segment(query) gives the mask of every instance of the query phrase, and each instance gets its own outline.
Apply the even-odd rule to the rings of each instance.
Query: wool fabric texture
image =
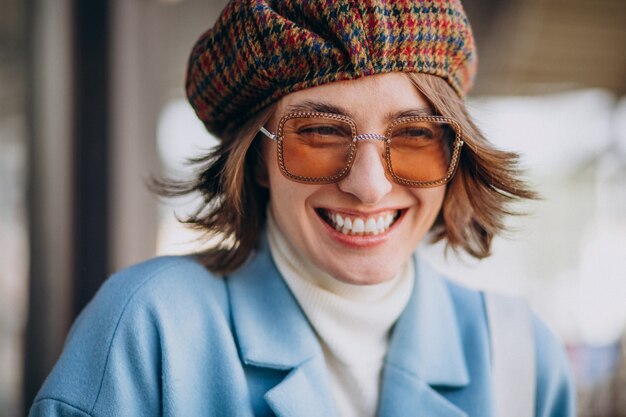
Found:
[[[221,138],[225,130],[242,122],[258,111],[289,93],[335,81],[348,80],[381,73],[396,72],[415,72],[443,77],[462,98],[470,90],[476,72],[477,58],[472,32],[460,0],[233,0],[228,3],[213,27],[203,34],[194,46],[189,59],[185,90],[192,106],[209,131]]]

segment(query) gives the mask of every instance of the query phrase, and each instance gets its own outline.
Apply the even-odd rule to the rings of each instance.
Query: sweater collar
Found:
[[[413,260],[409,260],[399,273],[389,281],[372,285],[357,285],[340,282],[315,265],[292,245],[281,232],[268,210],[267,236],[272,257],[280,273],[298,302],[322,343],[326,352],[345,366],[356,366],[361,369],[365,366],[380,366],[387,351],[390,330],[406,306],[410,297],[414,281]]]

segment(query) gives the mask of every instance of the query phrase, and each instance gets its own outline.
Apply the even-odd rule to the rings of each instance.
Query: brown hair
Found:
[[[239,268],[255,247],[266,221],[266,206],[269,199],[268,190],[257,182],[263,165],[260,141],[255,139],[261,126],[265,125],[275,110],[275,103],[255,114],[244,124],[223,133],[221,144],[205,156],[192,160],[199,168],[196,177],[189,181],[156,181],[152,188],[161,196],[180,196],[199,191],[203,199],[203,205],[183,222],[205,233],[207,237],[217,239],[219,243],[199,254],[201,261],[214,273],[227,273]],[[489,255],[493,236],[505,229],[502,218],[511,213],[508,208],[509,203],[521,199],[533,199],[535,195],[520,178],[520,173],[516,167],[518,154],[497,150],[487,141],[469,117],[464,102],[444,80],[436,76],[410,73],[409,77],[416,87],[431,103],[437,113],[457,120],[463,131],[464,145],[457,173],[448,185],[442,209],[432,229],[434,241],[446,239],[448,246],[456,250],[462,249],[476,258],[483,258]]]
[[[474,257],[480,259],[489,256],[493,236],[505,230],[504,220],[505,216],[518,214],[510,210],[510,203],[524,199],[536,199],[537,196],[522,179],[522,173],[518,167],[518,153],[497,150],[484,136],[471,119],[464,102],[443,79],[434,76],[410,73],[409,77],[418,90],[428,99],[436,112],[440,115],[452,118],[458,122],[461,127],[465,145],[462,150],[457,171],[448,186],[442,209],[432,229],[434,242],[446,239],[449,247],[455,250],[462,249]]]
[[[205,266],[215,273],[228,273],[238,268],[247,258],[256,245],[265,221],[269,191],[256,182],[263,163],[260,141],[255,141],[259,128],[267,123],[276,108],[273,104],[255,114],[242,125],[225,132],[219,145],[202,157],[191,159],[190,163],[197,166],[196,175],[190,181],[164,180],[157,179],[152,181],[151,188],[156,194],[166,197],[179,197],[197,192],[201,195],[203,204],[188,217],[178,220],[203,233],[203,237],[218,242],[197,255]]]

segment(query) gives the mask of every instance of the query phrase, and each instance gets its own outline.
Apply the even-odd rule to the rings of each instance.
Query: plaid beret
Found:
[[[186,92],[192,106],[209,131],[220,137],[224,130],[243,121],[261,109],[289,93],[330,82],[389,72],[415,72],[441,76],[462,97],[470,90],[476,71],[477,58],[472,32],[459,0],[233,0],[227,5],[213,27],[200,37],[190,54],[186,82]]]

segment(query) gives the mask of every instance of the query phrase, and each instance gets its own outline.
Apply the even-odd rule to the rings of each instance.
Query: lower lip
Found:
[[[375,235],[368,234],[366,235],[357,235],[345,234],[337,230],[330,225],[316,213],[319,220],[326,229],[332,239],[343,245],[353,248],[363,249],[364,248],[370,248],[383,245],[389,238],[391,233],[395,230],[397,225],[401,222],[404,216],[403,212],[385,232]]]

